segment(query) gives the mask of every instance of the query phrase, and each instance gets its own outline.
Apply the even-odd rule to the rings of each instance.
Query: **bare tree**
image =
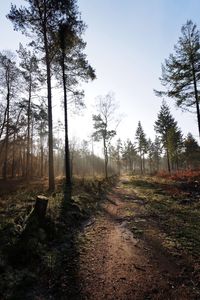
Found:
[[[98,96],[97,99],[96,109],[98,113],[99,114],[93,115],[94,127],[95,132],[94,130],[93,136],[95,141],[99,141],[102,140],[103,142],[104,159],[105,163],[105,177],[107,180],[108,176],[108,147],[111,140],[116,134],[116,130],[118,123],[116,119],[115,118],[115,114],[117,107],[113,93],[108,93],[107,95],[103,96]],[[110,129],[110,126],[114,126],[114,129]]]

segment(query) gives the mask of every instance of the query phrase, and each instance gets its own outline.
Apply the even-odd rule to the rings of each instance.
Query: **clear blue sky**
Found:
[[[88,108],[83,117],[79,116],[71,120],[71,134],[80,135],[79,127],[81,122],[82,126],[81,134],[85,137],[92,131],[91,115],[93,110],[92,105],[96,96],[105,94],[110,91],[114,92],[117,100],[120,105],[120,112],[125,115],[119,127],[118,136],[124,139],[129,138],[133,140],[138,121],[140,120],[148,137],[154,138],[153,125],[155,121],[162,101],[154,95],[153,89],[160,89],[159,77],[161,74],[161,63],[168,57],[180,35],[181,26],[190,18],[200,26],[200,0],[194,0],[119,0],[79,0],[78,3],[82,14],[82,18],[88,26],[84,38],[87,43],[86,53],[88,54],[88,59],[91,64],[96,70],[97,78],[94,82],[84,85],[86,97],[85,101]],[[21,34],[13,31],[11,23],[5,18],[5,14],[9,11],[10,1],[1,1],[0,19],[1,27],[0,32],[1,46],[0,50],[7,49],[17,49],[19,41],[23,41],[24,39]],[[195,115],[188,113],[183,113],[175,108],[173,100],[168,100],[172,112],[183,132],[185,135],[189,131],[193,133],[196,138],[198,137],[196,119]],[[21,0],[13,0],[12,2],[17,5],[25,3]],[[59,111],[59,104],[56,109]]]

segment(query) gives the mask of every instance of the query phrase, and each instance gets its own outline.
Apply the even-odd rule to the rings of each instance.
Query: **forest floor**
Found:
[[[143,198],[139,197],[131,184],[130,179],[123,178],[118,185],[109,192],[104,203],[102,205],[102,211],[84,231],[85,242],[80,250],[80,269],[79,273],[81,286],[80,293],[80,299],[121,299],[182,299],[200,299],[199,291],[197,286],[199,283],[197,278],[195,278],[194,264],[191,257],[187,256],[181,251],[177,247],[174,240],[164,232],[155,216],[149,213],[148,208],[148,200]]]
[[[92,300],[143,300],[154,299],[191,300],[200,298],[200,177],[199,173],[181,177],[143,176],[124,176],[118,181],[114,178],[108,182],[100,179],[94,180],[78,180],[74,182],[73,203],[68,205],[63,205],[62,181],[58,181],[56,193],[51,194],[46,191],[47,181],[39,182],[35,181],[27,187],[26,183],[20,181],[7,183],[7,187],[2,183],[0,194],[0,299],[55,300],[71,300],[75,299]],[[49,205],[46,219],[38,226],[32,225],[28,228],[27,220],[38,194],[45,194],[49,199]]]

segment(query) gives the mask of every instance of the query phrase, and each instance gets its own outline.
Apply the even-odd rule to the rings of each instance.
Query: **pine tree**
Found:
[[[200,148],[197,142],[191,133],[188,133],[188,134],[184,141],[184,148],[185,146],[184,156],[187,168],[194,168],[198,166],[199,166],[200,156]]]
[[[26,7],[17,8],[16,5],[12,5],[8,18],[13,22],[15,30],[19,30],[23,33],[29,35],[34,38],[31,44],[38,51],[44,54],[44,60],[46,67],[48,109],[48,129],[49,134],[48,138],[49,152],[49,189],[54,190],[55,186],[54,173],[53,150],[53,131],[52,108],[52,93],[51,89],[52,69],[52,62],[59,48],[59,44],[56,42],[59,30],[61,24],[68,24],[68,19],[74,25],[74,29],[76,32],[76,25],[79,21],[80,16],[77,9],[76,0],[36,0],[27,0],[28,4]]]
[[[166,153],[167,161],[168,171],[171,172],[170,157],[170,148],[172,144],[172,142],[170,139],[170,131],[172,135],[172,131],[176,134],[178,134],[179,130],[177,124],[177,123],[171,114],[170,110],[165,101],[163,101],[160,111],[158,114],[157,120],[156,120],[154,128],[157,134],[160,136],[162,144],[164,148]]]
[[[27,106],[26,111],[27,109],[27,151],[26,172],[26,177],[29,178],[32,172],[31,173],[30,162],[30,148],[31,126],[31,121],[32,101],[33,93],[38,89],[39,83],[44,81],[43,80],[39,67],[39,62],[35,54],[31,53],[31,51],[26,49],[20,43],[19,48],[18,52],[17,50],[20,60],[20,65],[22,74],[25,81],[25,90],[27,93],[27,97],[26,102]]]
[[[167,96],[175,99],[177,106],[186,109],[196,109],[197,119],[198,123],[199,137],[200,135],[200,121],[199,98],[200,68],[199,69],[200,62],[200,41],[199,32],[196,25],[190,20],[184,25],[183,25],[181,30],[182,34],[174,48],[175,53],[170,55],[169,57],[162,66],[162,75],[160,79],[162,84],[166,90],[160,92],[156,91],[156,94],[160,96],[167,95]]]
[[[21,74],[19,69],[16,65],[14,54],[11,52],[3,52],[5,53],[0,53],[0,73],[1,89],[1,93],[5,95],[6,105],[6,106],[4,114],[4,119],[1,130],[1,136],[5,127],[6,130],[5,135],[5,148],[4,154],[3,172],[2,170],[4,180],[8,179],[7,178],[8,158],[9,143],[9,139],[11,128],[10,110],[11,106],[11,100],[16,97],[17,91],[19,88],[19,81],[21,77]]]
[[[140,159],[140,165],[141,175],[144,171],[145,173],[145,155],[147,152],[148,147],[148,143],[146,137],[146,136],[143,129],[140,120],[138,123],[138,126],[136,130],[135,137],[137,145],[137,149],[139,153]]]
[[[68,129],[68,96],[69,90],[75,98],[75,102],[77,97],[80,101],[80,96],[84,94],[78,91],[79,90],[74,90],[78,84],[80,79],[85,81],[95,78],[95,73],[91,66],[87,62],[85,54],[83,54],[83,50],[85,47],[85,43],[82,42],[81,36],[84,26],[81,20],[74,23],[74,20],[76,20],[76,9],[74,6],[74,10],[75,11],[71,10],[70,17],[67,21],[67,23],[61,23],[59,28],[58,37],[59,52],[57,54],[57,59],[60,65],[63,90],[64,98],[64,109],[65,131],[65,172],[66,176],[65,189],[65,200],[70,201],[71,197],[71,189],[72,185],[71,181],[70,158],[69,146]]]

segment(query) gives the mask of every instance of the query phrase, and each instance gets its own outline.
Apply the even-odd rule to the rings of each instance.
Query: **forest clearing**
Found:
[[[107,1],[89,0],[15,0],[0,2],[1,41],[0,58],[0,300],[200,300],[200,94],[200,29],[199,18],[200,4],[198,0],[182,1],[148,0]]]
[[[120,179],[114,178],[108,182],[103,181],[100,185],[91,180],[77,181],[74,189],[73,202],[68,206],[63,207],[59,191],[52,195],[44,192],[44,187],[38,185],[28,189],[23,187],[19,188],[7,195],[1,193],[1,217],[4,221],[1,225],[1,299],[198,299],[200,294],[200,263],[199,259],[200,241],[199,233],[200,227],[200,186],[199,181],[200,175],[197,171],[191,178],[191,174],[183,174],[172,177],[164,175],[158,177],[124,176]],[[36,193],[42,193],[49,197],[49,205],[46,218],[38,225],[32,224],[28,235],[24,235],[23,221],[30,212],[30,206],[34,204]],[[2,201],[5,197],[9,199],[9,203]]]

